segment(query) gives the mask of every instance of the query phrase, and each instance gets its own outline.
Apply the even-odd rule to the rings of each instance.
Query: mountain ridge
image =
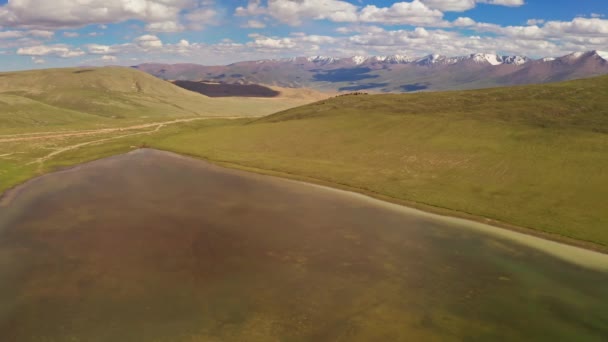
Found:
[[[145,63],[133,67],[163,79],[195,81],[211,80],[228,83],[255,84],[297,88],[307,87],[324,91],[351,91],[366,90],[378,92],[400,92],[473,89],[500,86],[543,83],[584,78],[608,74],[608,52],[595,51],[577,52],[563,56],[535,59],[519,55],[504,55],[481,53],[452,57],[435,54],[419,57],[396,54],[381,56],[355,56],[347,57],[315,56],[238,62],[223,66],[208,66],[192,64],[169,64]]]

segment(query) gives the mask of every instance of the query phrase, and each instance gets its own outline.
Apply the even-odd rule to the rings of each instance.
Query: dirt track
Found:
[[[107,128],[92,130],[61,132],[26,133],[24,134],[8,135],[0,136],[0,143],[5,142],[11,142],[35,140],[72,137],[92,135],[102,134],[116,132],[149,128],[156,127],[159,129],[167,125],[201,120],[220,119],[238,119],[243,117],[236,116],[234,117],[202,117],[183,119],[178,119],[170,121],[149,123],[130,126],[125,127]]]

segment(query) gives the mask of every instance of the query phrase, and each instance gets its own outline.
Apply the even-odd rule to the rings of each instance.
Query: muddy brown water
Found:
[[[605,341],[608,337],[608,262],[606,256],[553,243],[549,246],[532,238],[494,228],[479,228],[479,224],[437,217],[348,193],[292,181],[227,169],[166,152],[144,149],[37,178],[8,194],[0,204],[0,341],[430,341],[434,340],[507,341]]]

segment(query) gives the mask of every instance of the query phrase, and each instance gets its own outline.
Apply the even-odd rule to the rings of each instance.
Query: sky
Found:
[[[608,51],[608,0],[417,0],[399,1],[373,0],[110,0],[0,0],[0,67],[1,71],[86,65],[133,65],[150,62],[163,63],[195,63],[207,65],[221,65],[239,61],[321,55],[339,57],[383,55],[406,55],[415,57],[433,54],[456,56],[478,53],[494,53],[504,55],[523,55],[535,58],[561,56],[572,52],[593,50]]]

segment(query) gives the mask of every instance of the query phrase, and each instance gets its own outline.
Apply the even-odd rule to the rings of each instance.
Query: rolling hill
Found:
[[[255,120],[221,125],[193,123],[179,131],[154,139],[151,146],[226,163],[230,165],[352,189],[433,210],[465,213],[535,230],[608,246],[608,212],[605,205],[608,191],[608,76],[552,84],[464,91],[379,95],[344,95]]]
[[[233,98],[215,99],[183,89],[172,84],[131,68],[105,67],[103,68],[76,68],[37,70],[20,72],[0,73],[0,131],[5,133],[18,132],[22,130],[33,131],[37,129],[116,126],[153,120],[167,120],[182,117],[205,116],[258,116],[310,102],[310,99],[283,99],[279,101],[273,99]]]
[[[4,190],[38,174],[96,159],[129,151],[138,146],[147,146],[211,160],[230,166],[345,188],[433,211],[490,221],[495,224],[529,228],[545,236],[568,240],[604,251],[608,251],[608,212],[605,205],[608,190],[608,76],[542,85],[495,88],[467,91],[427,92],[412,94],[342,95],[260,118],[244,118],[237,120],[203,120],[179,122],[164,126],[158,124],[65,137],[61,134],[19,137],[3,136],[0,146],[0,190]],[[100,121],[127,122],[132,119],[119,119],[85,112],[88,97],[82,97],[80,107],[72,106],[70,101],[62,102],[68,95],[59,90],[54,98],[44,98],[49,104],[35,100],[53,93],[54,89],[42,88],[36,92],[2,93],[3,99],[11,98],[13,108],[22,108],[44,124],[65,128],[64,121],[100,126]],[[150,89],[145,98],[162,98],[168,91],[175,95],[169,99],[196,99],[202,107],[214,100],[168,85],[158,96]],[[141,100],[136,87],[119,92],[116,97]],[[41,128],[25,121],[16,123],[22,135]],[[2,110],[2,129],[19,115],[7,115]],[[292,89],[281,96],[288,98],[306,90]],[[143,79],[149,79],[160,86],[168,83],[144,75]],[[255,99],[273,102],[278,99]],[[134,71],[133,78],[142,74]]]
[[[417,57],[399,55],[367,57],[360,56],[341,58],[321,56],[292,58],[288,59],[241,62],[225,66],[205,66],[193,64],[144,64],[133,67],[163,79],[185,81],[207,81],[229,83],[259,84],[298,88],[307,87],[325,91],[358,91],[362,90],[378,92],[408,92],[486,88],[499,86],[532,84],[562,81],[608,74],[608,53],[596,51],[576,53],[556,58],[546,58],[534,60],[524,56],[501,56],[490,54],[472,54],[467,56],[451,57],[436,55]]]

